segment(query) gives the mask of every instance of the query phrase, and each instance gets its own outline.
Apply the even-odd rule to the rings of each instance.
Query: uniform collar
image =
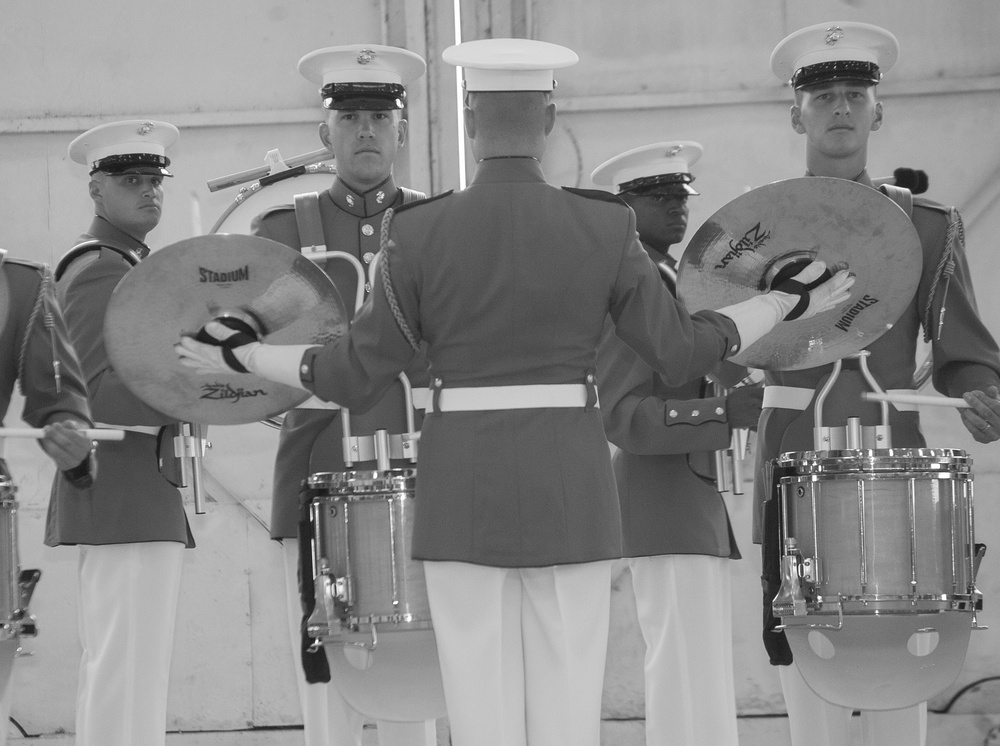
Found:
[[[339,208],[357,217],[368,217],[381,213],[394,204],[398,195],[398,188],[395,184],[392,173],[381,184],[366,192],[358,192],[337,176],[328,192],[330,197]]]
[[[478,162],[472,184],[515,182],[546,182],[540,163],[536,159],[529,157],[521,158],[504,158],[488,159]]]
[[[856,176],[852,181],[874,188],[874,185],[866,169],[863,169],[861,173]],[[808,171],[804,172],[806,177],[810,177],[817,176]]]
[[[121,248],[136,252],[141,258],[145,258],[150,252],[150,248],[145,244],[119,228],[105,218],[99,216],[95,216],[86,234],[80,240],[96,239]]]

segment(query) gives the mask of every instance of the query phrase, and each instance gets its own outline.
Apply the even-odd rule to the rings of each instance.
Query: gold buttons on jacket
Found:
[[[670,418],[674,418],[678,417],[679,414],[677,410],[670,410],[668,414]]]
[[[372,225],[368,224],[363,224],[361,230],[364,235],[371,237],[374,233],[374,229]]]
[[[365,252],[362,258],[365,264],[370,264],[374,257],[374,252]]]

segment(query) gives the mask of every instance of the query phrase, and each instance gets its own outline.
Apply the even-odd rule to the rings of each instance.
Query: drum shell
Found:
[[[422,562],[411,560],[416,469],[392,469],[384,471],[352,471],[315,474],[307,481],[314,495],[310,509],[313,532],[313,576],[317,579],[316,610],[309,624],[310,634],[324,642],[355,642],[370,638],[372,625],[377,625],[377,634],[432,629]],[[332,600],[337,618],[330,618],[324,608],[325,578],[342,579],[341,598]]]
[[[802,582],[809,614],[923,613],[950,610],[970,610],[974,601],[973,553],[974,540],[971,459],[962,451],[947,449],[891,449],[879,451],[824,451],[783,454],[778,465],[794,469],[794,475],[780,478],[780,486],[785,513],[786,536],[795,539],[803,560],[813,562],[814,572]]]

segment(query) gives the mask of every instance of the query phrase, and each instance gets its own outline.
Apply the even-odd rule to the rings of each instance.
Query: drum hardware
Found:
[[[150,255],[126,274],[113,291],[106,314],[104,332],[109,358],[129,389],[152,406],[182,422],[220,425],[245,424],[288,411],[308,398],[306,391],[273,383],[259,376],[197,373],[181,365],[172,347],[182,335],[193,334],[215,318],[231,316],[252,320],[262,331],[261,341],[273,344],[324,344],[342,336],[347,330],[347,315],[333,282],[310,261],[286,245],[260,237],[230,234],[209,234],[177,242]]]
[[[742,486],[744,481],[743,464],[747,447],[747,430],[742,428],[733,428],[729,448],[715,451],[716,490],[721,493],[731,492],[735,495],[743,495],[744,491]],[[713,379],[710,383],[710,397],[726,397],[728,389]]]
[[[204,492],[202,482],[202,462],[206,449],[211,448],[211,444],[203,435],[203,430],[201,425],[195,423],[181,422],[180,427],[180,433],[173,438],[174,454],[176,458],[180,460],[181,472],[178,486],[184,488],[191,484],[196,514],[200,515],[205,513],[204,502]]]
[[[856,278],[849,300],[842,306],[809,319],[780,322],[771,332],[733,357],[732,361],[745,366],[769,370],[799,370],[825,365],[871,344],[893,325],[905,310],[917,288],[923,263],[919,235],[905,212],[887,196],[867,186],[836,178],[808,177],[781,181],[751,190],[723,206],[698,229],[681,258],[678,268],[677,295],[691,311],[722,308],[768,291],[774,278],[787,267],[817,258],[831,267],[846,265]]]
[[[831,428],[823,426],[823,406],[842,369],[842,360],[835,361],[828,379],[816,397],[814,408],[814,447],[815,451],[834,450],[855,450],[863,448],[878,449],[892,449],[892,443],[888,404],[882,397],[886,395],[868,368],[867,359],[870,354],[869,350],[861,350],[845,357],[857,359],[859,363],[859,369],[867,383],[873,388],[872,394],[879,397],[882,421],[881,425],[862,427],[858,418],[848,418],[847,427]]]
[[[214,192],[251,181],[258,181],[258,187],[267,185],[267,179],[272,176],[271,182],[283,178],[289,178],[298,176],[304,173],[314,173],[321,169],[314,168],[310,171],[309,167],[333,159],[333,155],[326,147],[294,157],[282,161],[279,151],[275,149],[268,152],[265,157],[266,165],[210,180],[206,183],[210,192]],[[211,232],[217,232],[214,228]]]

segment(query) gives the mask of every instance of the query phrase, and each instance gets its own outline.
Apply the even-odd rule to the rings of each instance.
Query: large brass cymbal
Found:
[[[771,332],[733,357],[734,361],[750,367],[772,370],[798,370],[826,364],[861,350],[890,329],[912,300],[921,276],[922,250],[919,237],[909,217],[896,203],[877,190],[855,182],[836,178],[806,177],[777,182],[751,190],[723,206],[698,229],[681,258],[678,270],[678,294],[690,311],[718,309],[767,291],[778,272],[791,265],[819,258],[832,268],[846,265],[856,278],[849,300],[837,308],[808,319],[780,322]]]
[[[259,332],[261,341],[274,344],[324,344],[341,337],[349,327],[345,308],[333,283],[313,262],[287,246],[265,238],[235,234],[212,234],[186,239],[155,251],[125,275],[114,290],[107,309],[104,326],[105,342],[111,363],[130,390],[153,407],[183,421],[205,424],[230,425],[254,422],[290,410],[310,397],[306,392],[250,375],[209,375],[197,373],[181,365],[172,346],[184,335],[194,335],[212,319],[229,315],[243,321]]]

